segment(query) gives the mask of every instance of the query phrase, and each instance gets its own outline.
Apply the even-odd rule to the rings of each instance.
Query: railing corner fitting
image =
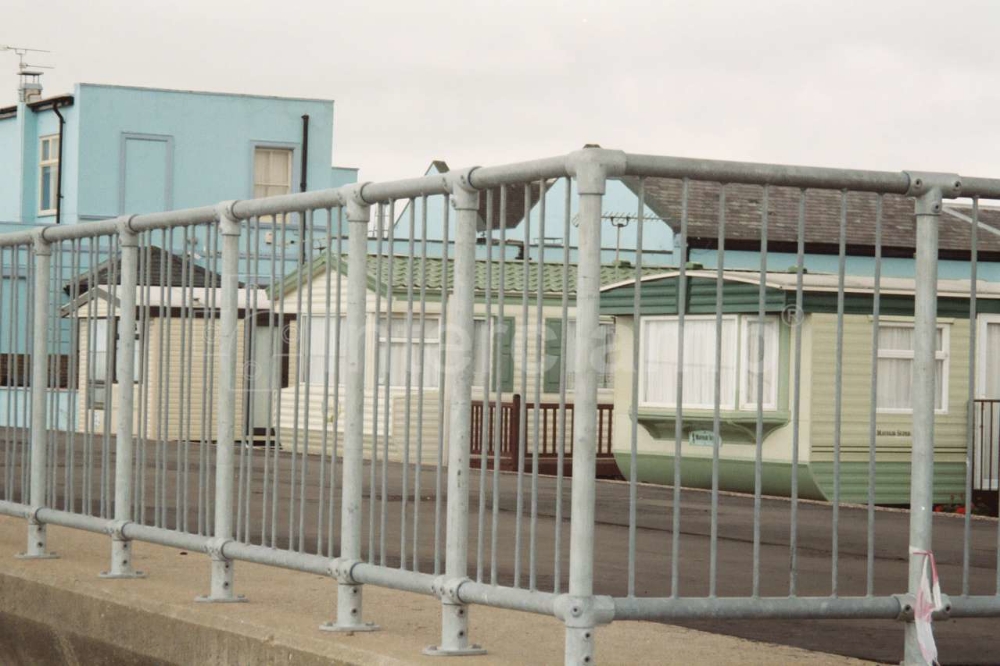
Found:
[[[627,156],[624,151],[605,149],[593,145],[571,153],[566,158],[566,169],[568,174],[576,179],[579,194],[604,194],[606,189],[606,182],[608,178],[619,177],[625,175],[627,164]]]
[[[562,594],[554,600],[554,613],[556,617],[562,620],[567,627],[585,628],[609,624],[614,620],[615,609],[613,598],[609,596],[596,596],[584,597]]]
[[[472,174],[479,166],[474,166],[467,168],[450,172],[444,176],[445,184],[451,195],[451,205],[457,210],[478,210],[480,202],[479,190],[472,183]]]

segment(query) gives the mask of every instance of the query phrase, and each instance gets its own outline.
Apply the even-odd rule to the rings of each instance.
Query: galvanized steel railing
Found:
[[[362,617],[362,584],[373,584],[437,596],[442,601],[442,636],[433,654],[478,654],[468,635],[468,605],[480,604],[555,615],[566,624],[566,664],[594,663],[595,628],[612,620],[702,618],[898,618],[906,621],[905,663],[924,663],[913,615],[931,541],[937,353],[938,230],[944,199],[973,198],[968,317],[976,321],[979,198],[1000,198],[1000,180],[691,160],[589,148],[566,156],[452,173],[36,230],[0,236],[0,253],[30,273],[31,286],[7,291],[9,385],[24,361],[84,347],[87,355],[70,365],[68,385],[80,387],[62,432],[50,363],[31,363],[30,410],[8,392],[8,414],[30,415],[30,423],[10,421],[4,435],[4,492],[0,512],[28,519],[27,558],[49,557],[47,523],[106,533],[112,537],[111,577],[134,577],[130,542],[137,540],[206,552],[213,565],[208,601],[234,601],[233,560],[243,560],[331,575],[338,580],[336,621],[323,628],[339,631],[374,630]],[[790,434],[789,574],[784,597],[762,573],[762,548],[772,548],[765,524],[765,443],[774,419],[760,398],[735,427],[723,394],[726,230],[727,194],[738,184],[759,187],[757,308],[747,307],[747,368],[746,392],[765,395],[765,320],[771,310],[768,236],[772,194],[785,187],[797,192],[797,259],[789,299],[787,428]],[[914,197],[916,215],[911,472],[908,588],[876,593],[876,439],[883,203],[886,194]],[[816,595],[817,581],[802,581],[798,565],[800,493],[803,334],[807,189],[839,192],[839,272],[825,292],[835,295],[833,436],[829,595]],[[873,194],[874,257],[867,502],[861,513],[842,502],[845,329],[848,296],[858,288],[846,275],[849,196]],[[672,326],[673,407],[650,417],[640,409],[644,280],[653,277],[641,260],[649,181],[675,179],[679,229]],[[600,263],[602,206],[607,184],[629,178],[638,200],[636,261],[616,279],[635,282],[622,316],[632,318],[631,357],[616,359],[631,383],[603,389],[602,287],[609,286]],[[686,260],[692,187],[714,183],[719,236],[710,321],[714,323],[711,404],[695,418],[684,400],[691,286],[707,276]],[[737,426],[752,445],[741,459],[752,471],[750,594],[729,591],[719,576],[722,435]],[[651,417],[673,453],[669,487],[669,587],[642,570],[638,528],[658,516],[640,514],[641,501],[659,491],[640,482],[640,440]],[[703,482],[709,492],[707,595],[682,596],[684,486]],[[997,615],[1000,598],[969,582],[974,414],[969,401],[961,594],[948,597],[938,616]],[[627,581],[612,581],[602,572],[595,503],[624,489]],[[546,287],[543,251],[531,259],[532,229],[542,239],[555,188],[563,186],[562,238],[577,234],[578,248],[564,247],[560,288]],[[628,485],[599,485],[595,480],[600,396],[619,405],[613,426]],[[516,385],[517,472],[500,474],[500,446],[478,448],[477,473],[470,474],[471,442],[500,441],[500,420],[480,416],[506,407]],[[542,388],[544,321],[549,316],[566,331],[571,307],[576,315],[572,387],[567,378],[568,340],[559,341],[558,389]],[[841,516],[866,533],[866,575],[863,589],[840,585]],[[435,205],[440,225],[438,280],[429,287],[428,216]],[[539,474],[541,436],[555,439],[555,479]],[[697,420],[711,455],[691,453],[703,440],[685,440],[685,421]],[[497,323],[513,312],[518,331],[504,352]],[[975,391],[975,325],[969,325],[969,398]],[[678,462],[699,457],[709,471],[697,482]],[[563,506],[565,456],[572,464],[570,506]],[[477,227],[485,225],[486,248],[477,251]],[[508,227],[523,225],[523,240],[508,238]],[[485,329],[485,346],[475,344],[477,319]],[[16,340],[31,341],[30,352],[15,354]],[[368,240],[373,205],[378,233]],[[569,547],[562,530],[569,514]]]

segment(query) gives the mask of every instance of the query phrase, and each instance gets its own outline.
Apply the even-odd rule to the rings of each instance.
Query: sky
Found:
[[[70,92],[75,81],[335,99],[334,165],[359,167],[362,181],[420,176],[433,158],[446,160],[452,167],[498,164],[565,153],[591,143],[638,153],[893,170],[931,170],[1000,177],[1000,48],[1000,3],[995,0],[809,0],[509,1],[505,2],[424,0],[403,2],[208,0],[4,0],[0,43],[52,50],[34,60],[56,66],[43,77],[46,95]],[[16,56],[0,52],[0,105],[16,100]]]

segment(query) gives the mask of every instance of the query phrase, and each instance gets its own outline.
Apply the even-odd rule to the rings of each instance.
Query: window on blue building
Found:
[[[57,206],[58,192],[59,152],[59,135],[41,136],[39,151],[39,166],[40,170],[39,191],[39,215],[55,214]]]
[[[256,147],[254,153],[254,198],[258,198],[288,194],[292,193],[292,159],[293,153],[292,149]]]

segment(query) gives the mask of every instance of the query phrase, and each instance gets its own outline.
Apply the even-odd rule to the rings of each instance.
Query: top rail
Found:
[[[859,191],[900,194],[906,194],[910,187],[910,176],[905,172],[889,172],[785,165],[634,154],[628,154],[626,171],[628,175],[652,177],[683,178],[731,183],[767,185],[806,188],[843,189]]]
[[[596,148],[587,148],[564,155],[468,170],[467,185],[478,190],[574,175],[584,161],[604,168],[608,177],[627,176],[677,178],[786,187],[830,189],[905,195],[911,191],[911,174],[906,171],[896,172],[815,167],[635,154]],[[450,177],[463,172],[456,171],[449,174],[356,185],[256,199],[235,201],[228,204],[230,213],[239,221],[258,216],[344,206],[353,199],[368,205],[387,201],[451,193]],[[0,235],[0,248],[32,243],[37,238],[48,242],[77,239],[115,233],[124,220],[133,232],[210,223],[217,221],[221,204],[132,216],[124,216],[63,226],[43,226],[41,230],[19,231]],[[962,176],[960,190],[951,190],[945,196],[1000,198],[1000,179]]]

